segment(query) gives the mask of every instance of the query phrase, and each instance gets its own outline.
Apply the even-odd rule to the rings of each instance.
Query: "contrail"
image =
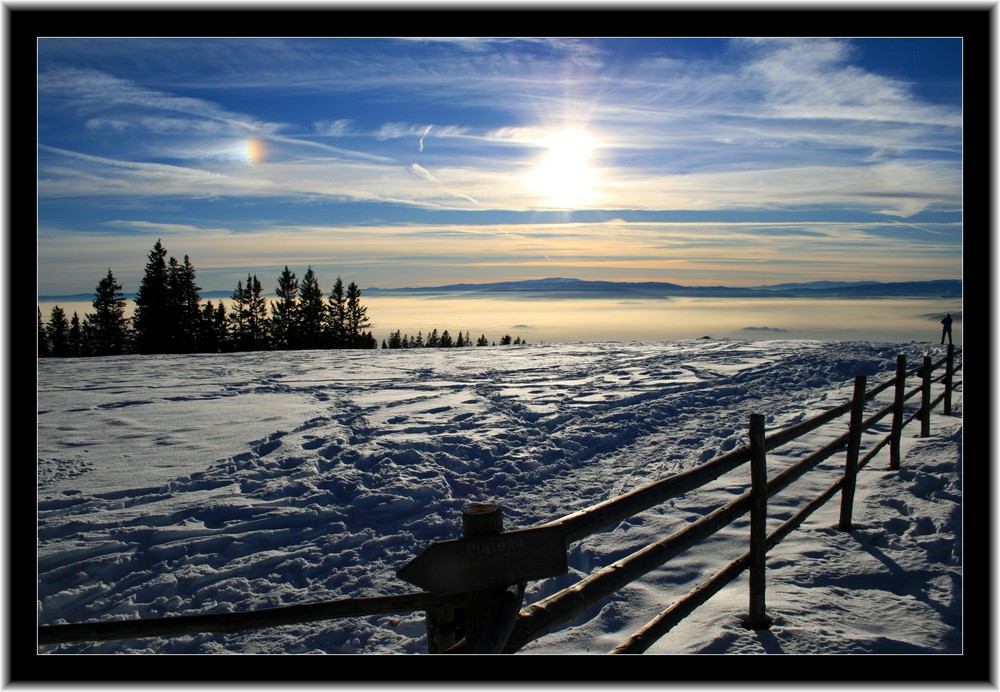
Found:
[[[451,194],[468,200],[474,204],[479,205],[478,201],[471,197],[463,193],[458,192],[451,189],[446,186],[428,171],[417,163],[412,163],[409,169],[421,177],[440,186]]]
[[[911,223],[907,223],[896,221],[892,222],[896,225],[906,226],[914,228],[925,232],[930,234],[945,235],[941,232],[930,229]]]

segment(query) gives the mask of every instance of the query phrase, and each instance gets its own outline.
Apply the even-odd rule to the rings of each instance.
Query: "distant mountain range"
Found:
[[[473,296],[496,295],[518,295],[524,297],[566,298],[595,297],[620,298],[712,297],[787,297],[818,298],[894,298],[909,297],[932,298],[953,298],[962,296],[962,280],[945,280],[906,282],[891,282],[863,281],[855,282],[823,281],[766,285],[754,287],[688,286],[665,282],[627,282],[593,281],[564,278],[545,279],[477,284],[464,283],[433,287],[396,288],[389,289],[369,288],[363,292],[370,296],[463,294]]]
[[[688,286],[665,282],[628,282],[594,281],[566,278],[547,278],[545,279],[475,284],[463,283],[432,287],[374,288],[363,289],[363,296],[423,295],[455,294],[471,296],[505,295],[527,298],[597,298],[750,297],[843,298],[958,298],[962,296],[963,280],[946,280],[899,282],[860,281],[856,282],[822,281],[768,285],[754,287]],[[55,301],[78,302],[93,300],[93,293],[82,294],[38,296],[38,302],[50,303]],[[233,292],[217,290],[201,292],[203,299],[229,298]],[[126,299],[134,299],[135,294],[124,294]]]

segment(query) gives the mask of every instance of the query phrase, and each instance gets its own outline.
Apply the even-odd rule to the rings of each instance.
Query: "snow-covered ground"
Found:
[[[395,573],[432,542],[460,537],[462,509],[482,501],[501,505],[507,530],[537,526],[707,461],[746,443],[749,414],[765,414],[768,434],[850,400],[854,375],[867,374],[870,386],[892,378],[897,353],[905,353],[912,368],[927,353],[939,359],[946,348],[937,344],[797,341],[703,341],[598,343],[485,348],[266,353],[38,360],[37,610],[39,624],[239,611],[344,598],[418,592]],[[759,633],[739,625],[748,608],[745,573],[655,644],[649,654],[845,653],[954,654],[963,653],[962,388],[957,389],[951,417],[936,409],[930,438],[920,438],[917,421],[904,429],[902,469],[889,472],[887,447],[859,475],[852,532],[837,532],[839,495],[767,555],[767,608],[775,623]],[[45,653],[422,653],[427,650],[423,612],[285,626],[230,635],[207,634],[43,647]],[[671,561],[521,651],[525,654],[606,654],[666,607],[747,549],[745,520]],[[529,584],[526,605],[688,524],[747,489],[748,472],[745,468],[568,547],[568,574]],[[772,516],[786,518],[843,473],[840,453],[769,502]],[[767,456],[772,474],[847,430],[846,418]]]

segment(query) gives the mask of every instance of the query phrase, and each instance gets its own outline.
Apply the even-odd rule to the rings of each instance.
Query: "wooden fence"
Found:
[[[693,468],[532,529],[504,533],[500,507],[475,504],[463,513],[463,539],[436,543],[398,572],[401,578],[429,590],[393,596],[345,599],[244,612],[38,626],[38,645],[169,636],[203,632],[229,633],[291,624],[372,615],[426,612],[428,653],[512,653],[573,619],[589,608],[749,513],[751,534],[747,551],[659,614],[613,650],[612,654],[641,653],[745,570],[749,570],[749,609],[745,627],[762,630],[772,623],[766,611],[765,554],[839,492],[841,498],[838,529],[850,531],[857,472],[888,445],[890,469],[899,469],[901,429],[919,419],[921,437],[930,436],[930,412],[943,403],[943,413],[949,416],[957,371],[953,346],[949,345],[947,355],[935,363],[929,356],[908,372],[904,355],[897,356],[895,377],[869,390],[866,376],[855,377],[852,401],[767,436],[762,414],[750,415],[748,444]],[[647,509],[706,485],[743,464],[750,464],[751,489],[681,529],[525,608],[523,602],[526,582],[566,571],[566,547],[585,537],[607,529]],[[766,533],[767,500],[846,447],[844,474],[771,533]],[[846,415],[850,415],[848,431],[769,479],[766,470],[766,454]],[[891,431],[861,456],[862,433],[891,415]],[[892,387],[893,402],[864,418],[864,404]],[[919,395],[921,404],[907,416],[905,402]],[[920,386],[906,392],[906,377],[919,376]],[[932,384],[939,384],[940,394],[932,399]]]

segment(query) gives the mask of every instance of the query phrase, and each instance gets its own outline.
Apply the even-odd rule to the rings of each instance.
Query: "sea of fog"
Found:
[[[462,296],[390,296],[362,297],[379,344],[397,330],[406,335],[426,337],[434,329],[454,335],[467,332],[475,339],[484,334],[492,344],[507,335],[533,343],[674,340],[708,337],[715,338],[768,339],[863,340],[881,342],[939,342],[941,334],[940,319],[946,312],[954,316],[953,337],[956,344],[962,344],[961,299],[904,299],[686,298],[645,299],[468,297]],[[89,302],[58,303],[70,318],[75,311],[80,317],[94,310]],[[47,321],[53,303],[40,303],[43,319]],[[129,314],[134,303],[128,302]]]

